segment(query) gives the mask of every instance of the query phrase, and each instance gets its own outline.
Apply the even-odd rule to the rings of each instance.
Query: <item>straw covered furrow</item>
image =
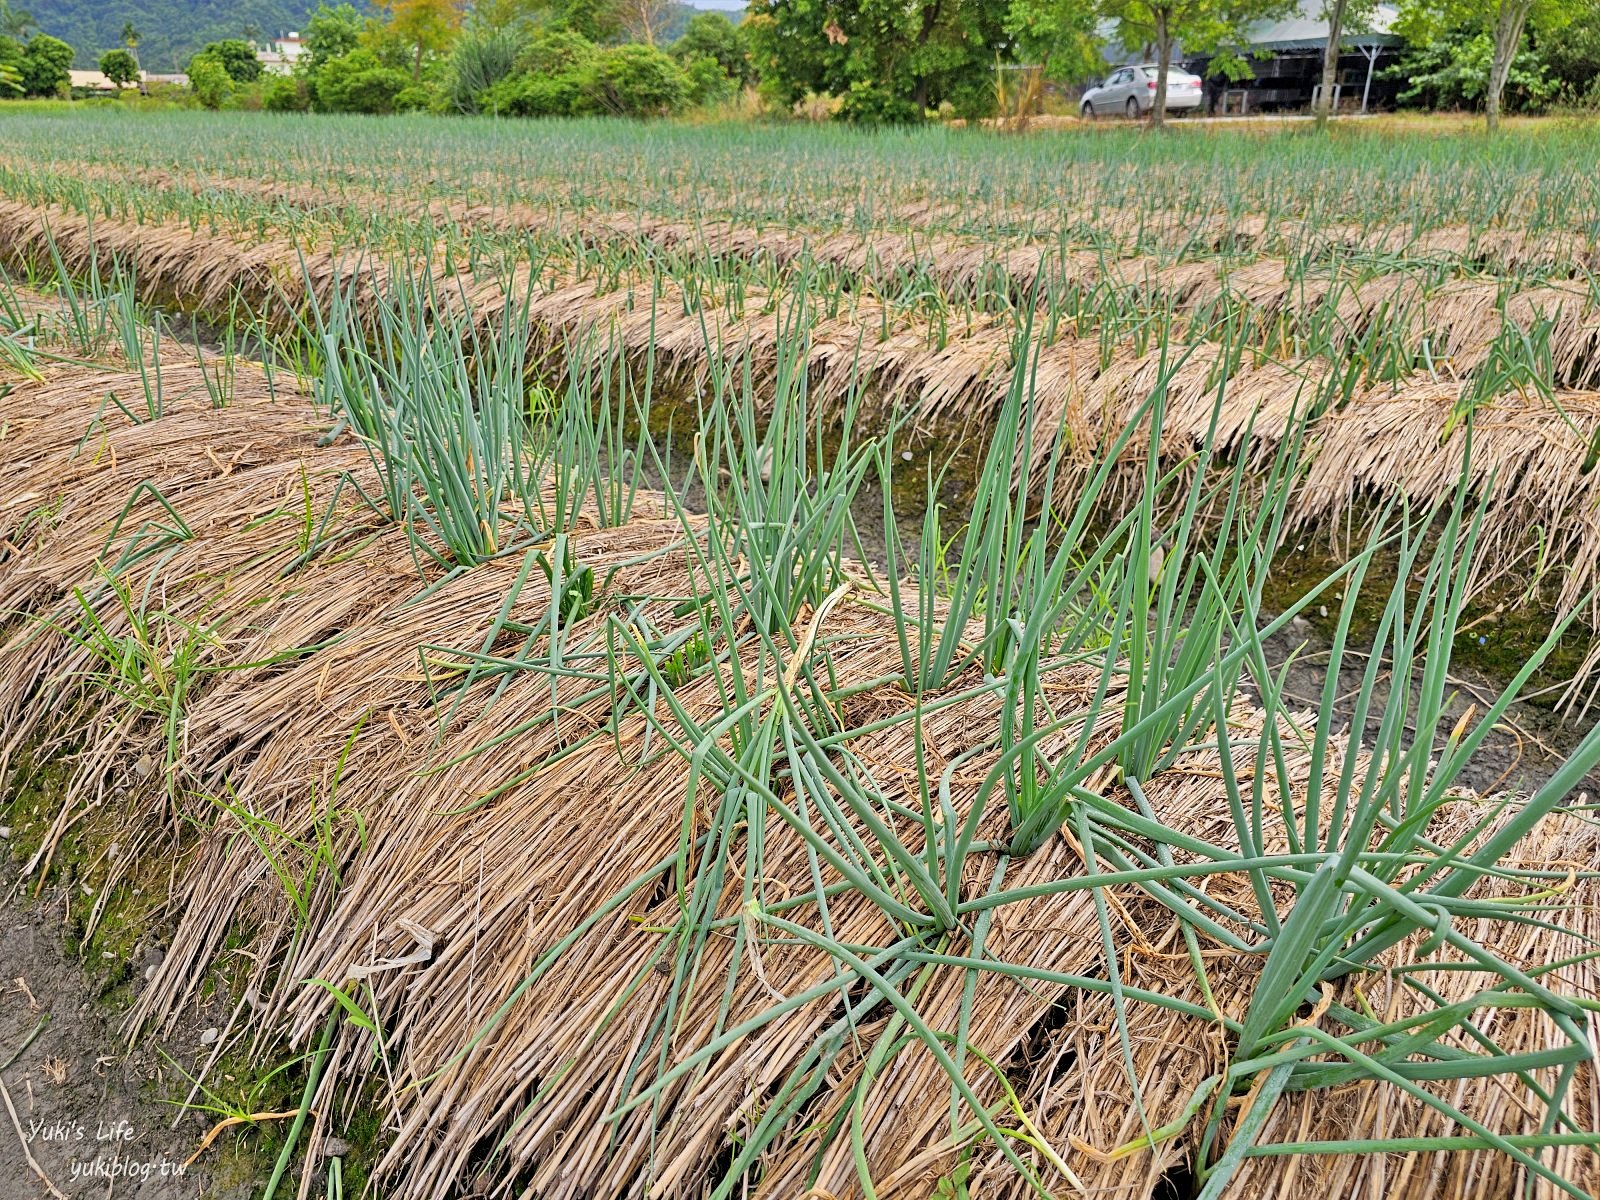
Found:
[[[176,853],[171,946],[128,1017],[130,1031],[172,1028],[234,937],[248,944],[241,1008],[258,1052],[330,1046],[311,1106],[314,1134],[334,1132],[344,1096],[376,1096],[390,1141],[377,1169],[387,1196],[423,1198],[458,1189],[547,1197],[698,1196],[746,1170],[756,1195],[836,1194],[924,1195],[959,1171],[985,1194],[1025,1195],[1030,1183],[1152,1196],[1167,1169],[1200,1153],[1203,1119],[1189,1098],[1227,1064],[1264,958],[1221,938],[1249,936],[1267,917],[1240,871],[1196,876],[1194,891],[1233,915],[1196,927],[1138,882],[1102,883],[1084,803],[1164,829],[1191,867],[1201,844],[1246,853],[1217,781],[1261,769],[1251,757],[1269,722],[1239,700],[1227,715],[1232,760],[1203,739],[1136,790],[1109,761],[1079,782],[1071,820],[1029,852],[1012,847],[1004,804],[987,807],[950,886],[959,913],[934,940],[913,875],[930,847],[922,787],[934,788],[953,828],[985,802],[1016,738],[1010,699],[970,661],[926,712],[901,677],[900,623],[876,580],[859,576],[790,614],[791,632],[753,637],[748,560],[714,573],[728,530],[644,493],[629,519],[609,526],[592,502],[554,531],[464,570],[415,554],[426,533],[355,497],[382,495],[376,457],[351,434],[323,446],[324,415],[245,370],[226,408],[212,408],[199,363],[173,368],[160,410],[130,415],[139,372],[66,371],[0,395],[1,451],[19,496],[53,497],[48,520],[7,512],[0,606],[19,614],[0,650],[6,754],[87,741],[54,834],[108,778],[128,781],[151,837],[175,812],[192,819]],[[1199,351],[1168,380],[1148,356],[1110,365],[1058,343],[1050,378],[1103,391],[1060,406],[1097,443],[1142,393],[1168,388],[1175,439],[1217,437],[1237,448],[1295,406],[1270,363],[1229,407],[1208,409],[1218,362]],[[1046,760],[1102,751],[1121,730],[1127,677],[1088,656],[1044,663],[1038,682],[1056,719],[1031,716]],[[1278,757],[1260,802],[1299,817],[1312,786],[1314,755],[1298,749]],[[139,703],[139,689],[91,686],[107,662],[89,629],[135,655],[139,684],[168,703]],[[1393,1103],[1335,1094],[1343,1137],[1388,1133]],[[1508,1180],[1510,1168],[1465,1157],[1415,1167],[1414,1179]],[[1548,950],[1502,920],[1477,935],[1533,968]],[[1563,828],[1522,851],[1540,869],[1591,854]],[[1509,1133],[1526,1129],[1524,1108],[1480,1089],[1479,1119]],[[1472,826],[1479,809],[1460,799],[1427,825],[1441,842]],[[642,634],[683,635],[680,660],[645,658]],[[1172,852],[1131,826],[1116,838],[1143,862]],[[1554,1040],[1536,1012],[1516,1011],[1518,1044]],[[872,781],[857,807],[830,809],[846,776]],[[1254,853],[1284,853],[1291,835],[1274,816]],[[594,584],[576,607],[555,581],[582,568]],[[733,693],[754,697],[748,727],[723,722]],[[1591,1179],[1591,1150],[1569,1150],[1565,1170]],[[1297,889],[1280,879],[1267,907],[1293,908]],[[696,624],[722,604],[742,614],[724,626]],[[1420,952],[1415,939],[1380,958],[1384,969]],[[1310,719],[1283,720],[1285,737],[1306,738]],[[1469,987],[1465,973],[1441,972],[1437,988]],[[979,902],[1003,888],[1017,894],[993,911]],[[1171,1122],[1149,1147],[1128,1144]]]

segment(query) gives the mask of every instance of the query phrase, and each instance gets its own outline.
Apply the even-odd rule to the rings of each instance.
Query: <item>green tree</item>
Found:
[[[987,0],[752,0],[748,26],[752,57],[766,93],[776,101],[789,105],[813,91],[843,97],[842,114],[857,121],[919,120],[925,110],[948,100],[964,115],[973,115],[992,106],[992,67],[996,58],[1010,58],[1012,36],[1006,31],[1007,5]]]
[[[395,111],[397,98],[413,84],[404,71],[383,64],[371,48],[359,47],[350,53],[325,64],[317,79],[316,106],[319,111],[352,113],[385,114]]]
[[[617,0],[550,0],[545,11],[545,20],[554,27],[571,31],[596,44],[607,42],[619,36],[622,30],[622,18]]]
[[[1538,50],[1551,79],[1563,100],[1569,103],[1600,104],[1600,0],[1590,0],[1566,25],[1541,33]]]
[[[324,64],[348,54],[357,48],[365,27],[362,17],[350,3],[342,3],[336,6],[321,4],[308,19],[303,37],[305,68],[314,75]]]
[[[1430,43],[1411,46],[1391,73],[1407,85],[1399,94],[1400,102],[1438,109],[1456,109],[1484,104],[1493,54],[1492,36],[1485,30],[1455,29]],[[1502,104],[1506,110],[1536,110],[1557,97],[1561,89],[1558,81],[1550,77],[1539,54],[1525,52],[1516,55],[1505,85]]]
[[[599,48],[591,41],[571,29],[551,28],[541,31],[532,37],[516,58],[515,67],[517,72],[537,76],[555,76],[585,70],[600,53]]]
[[[1452,32],[1487,33],[1491,49],[1483,93],[1487,130],[1492,133],[1498,131],[1505,88],[1529,26],[1544,32],[1559,30],[1577,15],[1581,5],[1573,0],[1403,0],[1394,29],[1416,45],[1438,41]]]
[[[702,12],[690,19],[683,34],[671,47],[672,56],[685,66],[696,59],[708,58],[716,61],[725,75],[741,85],[751,82],[752,70],[747,39],[741,28],[720,12]]]
[[[688,102],[696,106],[711,106],[728,102],[737,95],[738,83],[728,75],[717,59],[706,56],[697,56],[680,62],[688,85]]]
[[[1153,46],[1158,69],[1156,94],[1151,111],[1152,125],[1158,128],[1165,124],[1168,83],[1174,45],[1180,41],[1188,54],[1199,54],[1241,41],[1249,24],[1284,16],[1298,8],[1297,0],[1107,0],[1106,13],[1116,21],[1120,41],[1126,47]]]
[[[573,31],[596,43],[613,39],[622,34],[626,0],[472,0],[470,24],[480,30],[511,30],[529,32],[538,29],[560,29]]]
[[[7,0],[0,0],[0,35],[19,40],[25,38],[29,32],[38,28],[38,24],[31,12],[21,8],[12,6]]]
[[[142,35],[130,20],[124,24],[120,37],[120,41],[133,57],[136,64],[138,64],[138,48],[142,40]]]
[[[139,70],[137,62],[131,52],[125,49],[111,49],[102,54],[98,62],[99,71],[120,89],[129,84],[137,82],[139,78]]]
[[[450,49],[460,29],[462,14],[459,0],[384,0],[388,33],[413,48],[412,82],[420,82],[425,55],[438,55]]]
[[[187,72],[191,91],[200,104],[209,109],[219,109],[233,93],[235,82],[221,59],[217,56],[208,52],[202,52],[191,59]]]
[[[20,70],[26,94],[37,96],[52,96],[60,94],[70,82],[70,66],[75,56],[75,50],[64,41],[45,34],[38,34],[29,40],[23,54]]]
[[[1098,10],[1093,0],[1010,0],[1005,26],[1013,38],[1018,61],[1039,67],[1019,105],[1019,113],[1031,112],[1043,82],[1048,79],[1082,80],[1095,72],[1102,64],[1096,32]]]
[[[203,47],[199,54],[207,55],[217,60],[223,67],[233,82],[237,84],[250,84],[259,79],[263,70],[254,48],[248,43],[239,39],[230,39],[211,43]],[[189,72],[193,76],[192,59]]]
[[[0,98],[14,98],[22,96],[25,92],[22,70],[24,51],[22,44],[14,38],[0,33]]]
[[[471,22],[474,32],[488,32],[525,31],[545,19],[550,5],[544,0],[478,0],[472,5]]]

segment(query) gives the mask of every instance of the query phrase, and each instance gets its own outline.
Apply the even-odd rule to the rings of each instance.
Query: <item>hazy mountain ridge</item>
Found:
[[[77,50],[76,67],[92,68],[103,51],[120,46],[124,27],[131,23],[141,36],[138,53],[143,68],[153,72],[181,71],[194,52],[209,42],[251,33],[255,37],[271,37],[303,27],[307,14],[317,7],[318,0],[24,0],[16,6],[28,10],[44,32],[67,41]]]

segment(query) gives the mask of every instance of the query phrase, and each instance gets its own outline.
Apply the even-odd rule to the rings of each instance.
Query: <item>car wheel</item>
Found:
[[[1142,116],[1137,98],[1130,97],[1126,106],[1126,112],[1129,119],[1137,120]]]
[[[1081,105],[1080,116],[1085,120],[1093,120],[1095,117],[1095,112],[1092,104],[1086,101]]]

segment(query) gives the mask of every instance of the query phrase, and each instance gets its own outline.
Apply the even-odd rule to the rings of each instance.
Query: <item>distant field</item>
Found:
[[[1600,682],[1600,123],[1513,120],[1491,141],[1467,118],[1181,124],[1166,136],[1114,121],[1009,134],[941,127],[868,135],[832,127],[289,117],[0,107],[0,612],[1,811],[31,872],[71,869],[87,891],[84,947],[160,927],[164,956],[130,997],[129,1030],[168,1029],[204,995],[252,997],[242,1078],[266,1075],[239,1129],[332,1199],[323,1137],[349,1143],[350,1172],[394,1196],[1302,1196],[1591,1195],[1600,1183],[1593,1058],[1600,847],[1584,794],[1600,756],[1589,713]],[[1521,700],[1538,700],[1551,747],[1523,730]]]

